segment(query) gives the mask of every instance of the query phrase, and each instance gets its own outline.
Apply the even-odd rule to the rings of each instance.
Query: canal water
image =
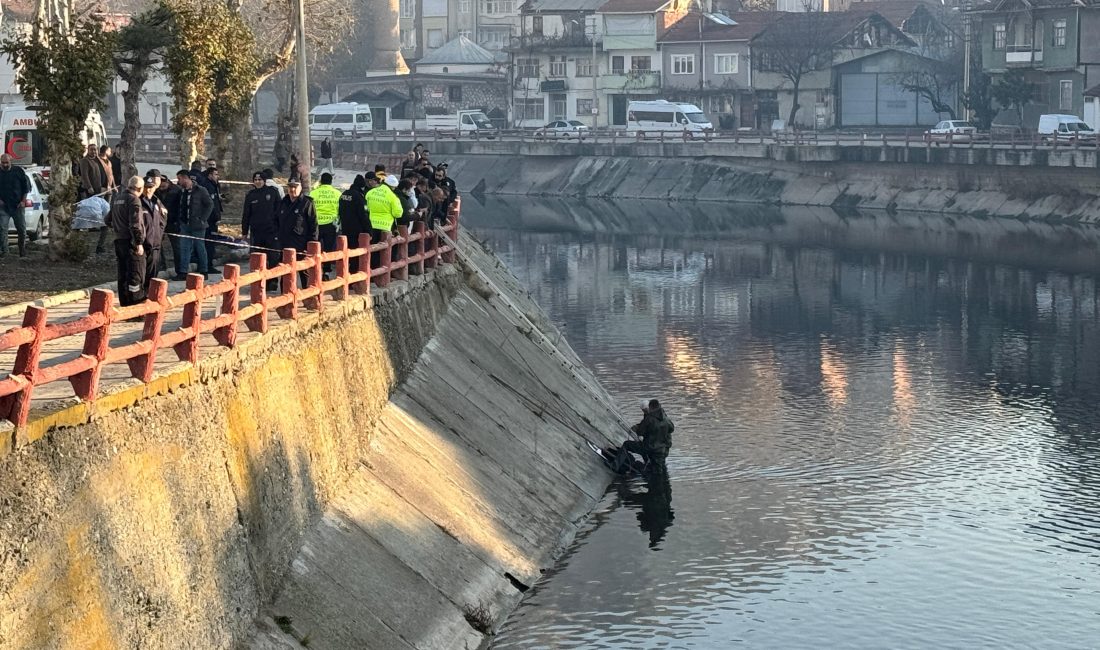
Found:
[[[567,554],[530,592],[495,640],[494,648],[1100,648],[1100,236],[1094,229],[991,219],[946,219],[942,216],[839,214],[826,210],[489,199],[464,205],[464,223],[479,232],[516,272],[617,400],[623,412],[637,417],[639,398],[660,397],[676,425],[668,482],[620,481],[611,487]]]

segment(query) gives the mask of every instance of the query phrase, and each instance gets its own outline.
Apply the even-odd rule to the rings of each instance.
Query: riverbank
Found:
[[[438,155],[434,158],[450,162],[449,172],[463,189],[474,194],[588,198],[734,202],[752,204],[831,207],[838,210],[871,209],[960,215],[1007,217],[1072,222],[1096,222],[1100,217],[1100,177],[1094,169],[1079,168],[1001,167],[989,165],[944,165],[880,162],[794,162],[762,159],[704,158],[623,158],[572,156]]]

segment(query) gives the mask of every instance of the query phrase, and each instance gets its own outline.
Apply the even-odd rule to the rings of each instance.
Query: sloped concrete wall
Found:
[[[1041,168],[850,161],[804,162],[741,158],[671,158],[461,155],[448,158],[450,173],[466,191],[475,189],[486,194],[739,202],[765,204],[924,211],[928,212],[1094,222],[1100,212],[1100,178],[1092,168]]]
[[[583,440],[601,441],[621,426],[602,391],[563,342],[550,354],[541,330],[557,337],[522,294],[511,296],[535,316],[539,329],[505,308],[502,296],[477,275],[450,268],[433,277],[395,286],[370,309],[363,298],[344,304],[320,326],[307,320],[199,365],[192,382],[80,426],[64,428],[0,461],[0,647],[7,648],[413,648],[477,647],[487,638],[474,626],[498,624],[520,597],[517,585],[530,584],[571,538],[577,521],[593,506],[608,480]],[[497,287],[516,287],[488,257],[483,265],[497,270]]]

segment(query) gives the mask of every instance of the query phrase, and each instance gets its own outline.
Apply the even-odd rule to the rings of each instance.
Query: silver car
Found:
[[[535,132],[536,138],[568,138],[572,137],[577,138],[583,137],[590,128],[578,120],[557,120],[549,123]]]
[[[25,169],[26,173],[31,181],[31,189],[24,202],[24,216],[29,240],[35,241],[48,235],[48,199],[49,185],[39,169]],[[10,240],[17,234],[13,219],[8,226],[8,234]]]
[[[938,140],[960,142],[968,142],[975,137],[977,130],[972,124],[965,120],[943,120],[938,123],[931,129],[925,133],[925,140],[928,141]]]

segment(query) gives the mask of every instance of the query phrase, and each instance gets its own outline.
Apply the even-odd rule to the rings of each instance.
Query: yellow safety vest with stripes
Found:
[[[385,185],[381,185],[367,192],[366,198],[370,221],[373,229],[382,230],[391,230],[395,220],[401,217],[403,213],[402,205],[398,197],[390,187]]]
[[[337,221],[341,191],[331,185],[323,184],[315,187],[310,194],[315,206],[318,225],[330,225]]]

